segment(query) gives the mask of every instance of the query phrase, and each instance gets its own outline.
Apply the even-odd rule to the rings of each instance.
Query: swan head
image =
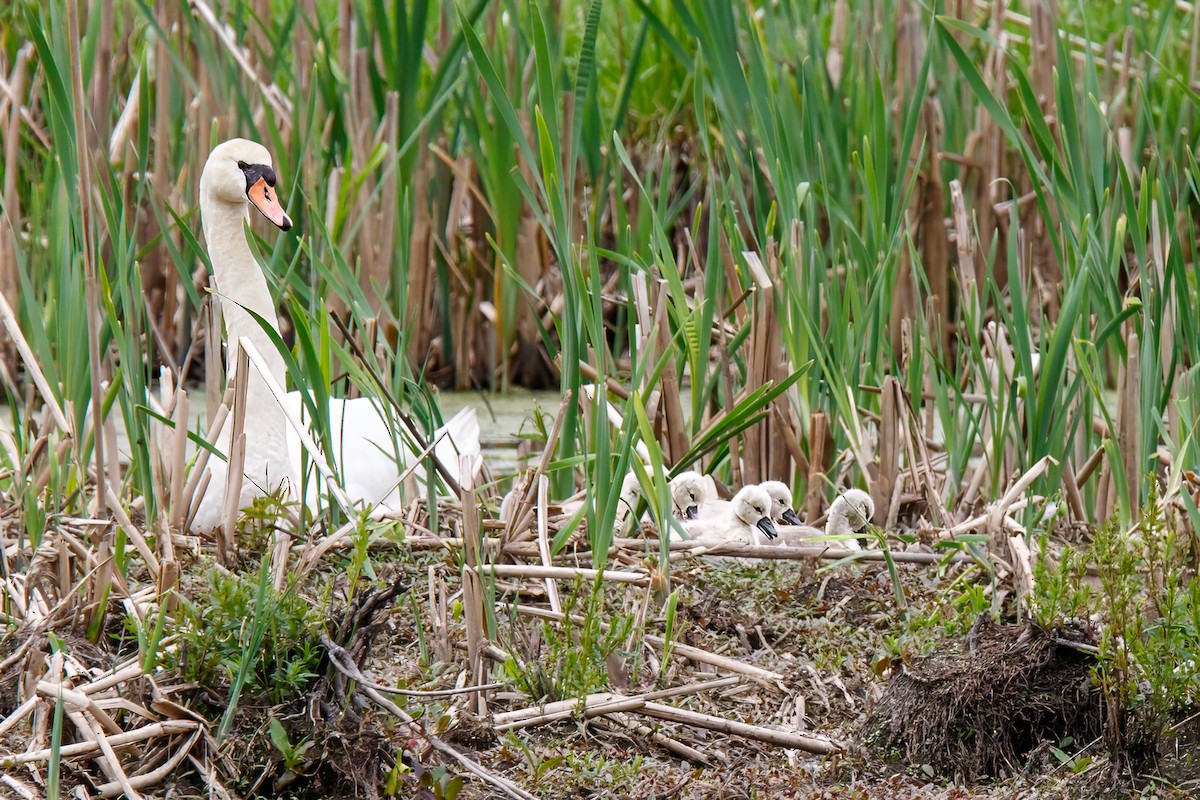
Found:
[[[694,471],[686,471],[678,475],[670,481],[671,494],[676,516],[686,519],[694,519],[698,517],[699,507],[707,497],[707,488],[703,476]]]
[[[212,150],[201,175],[200,190],[202,203],[220,202],[234,205],[250,203],[272,223],[284,231],[292,228],[292,222],[281,206],[275,188],[277,180],[269,151],[259,143],[244,139],[232,139],[222,143]]]
[[[736,518],[750,527],[756,527],[769,539],[775,539],[778,533],[771,518],[772,506],[772,500],[767,491],[758,486],[745,486],[734,497],[732,503],[732,509]]]
[[[758,485],[768,493],[772,501],[772,510],[771,515],[773,520],[781,520],[791,525],[802,525],[803,523],[796,514],[793,507],[793,497],[790,488],[784,483],[780,481],[767,481]]]
[[[867,492],[857,489],[850,489],[836,498],[830,508],[830,519],[831,523],[837,520],[846,525],[851,532],[862,531],[874,516],[875,508],[873,500]]]

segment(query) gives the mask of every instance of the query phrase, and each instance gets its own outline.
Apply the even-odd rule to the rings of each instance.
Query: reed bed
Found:
[[[859,755],[865,706],[880,698],[883,678],[969,628],[981,612],[1050,629],[1087,620],[1072,647],[1092,658],[1108,773],[1123,781],[1150,768],[1166,735],[1189,735],[1199,643],[1200,290],[1194,277],[1200,169],[1194,153],[1200,18],[1193,5],[991,0],[733,3],[697,0],[232,3],[190,2],[15,5],[0,11],[0,503],[0,780],[18,796],[113,795],[205,784],[231,797],[292,787],[456,796],[461,789],[527,798],[560,762],[532,757],[524,778],[505,766],[525,730],[575,720],[606,742],[625,742],[678,763],[736,766],[774,746],[812,767]],[[330,503],[316,516],[266,497],[206,539],[188,529],[211,449],[188,410],[201,405],[210,424],[241,405],[228,385],[197,204],[199,173],[211,147],[233,135],[259,140],[273,152],[293,233],[254,226],[253,246],[280,306],[289,378],[322,408],[331,396],[377,396],[418,440],[441,424],[438,390],[558,389],[562,405],[534,411],[526,470],[456,487],[448,500],[419,485],[399,520]],[[890,621],[862,641],[853,693],[835,668],[806,666],[740,616],[725,643],[687,643],[680,627],[702,628],[701,586],[734,595],[754,582],[740,564],[793,563],[820,599],[835,576]],[[707,551],[675,542],[667,478],[691,468],[712,474],[723,487],[783,479],[811,524],[840,489],[862,487],[874,498],[874,548],[853,552],[843,542]],[[643,487],[636,523],[617,529],[619,493],[629,471]],[[1084,742],[1050,744],[1074,773],[1100,772]],[[828,730],[808,729],[803,697],[822,698]],[[516,511],[501,523],[498,500],[511,486]],[[399,625],[406,643],[380,643]]]

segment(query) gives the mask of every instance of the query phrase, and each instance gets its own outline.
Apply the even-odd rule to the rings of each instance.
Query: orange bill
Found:
[[[264,178],[260,178],[247,189],[247,196],[254,205],[265,217],[282,230],[288,230],[292,227],[292,223],[280,204],[278,198]]]

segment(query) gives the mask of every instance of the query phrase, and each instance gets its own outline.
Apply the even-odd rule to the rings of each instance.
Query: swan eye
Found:
[[[270,166],[258,164],[249,164],[245,162],[239,161],[238,166],[244,174],[247,184],[247,190],[261,179],[265,181],[267,186],[272,187],[276,186],[277,180],[276,175]]]

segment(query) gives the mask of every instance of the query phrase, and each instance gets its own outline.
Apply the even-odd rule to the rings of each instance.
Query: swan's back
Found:
[[[397,417],[391,427],[373,398],[362,397],[350,399],[330,398],[330,432],[334,453],[326,455],[333,464],[338,466],[347,496],[354,501],[363,501],[369,508],[379,504],[392,511],[400,511],[403,503],[398,480],[420,453],[408,444],[408,437],[398,429],[402,424]],[[467,406],[435,432],[435,454],[456,482],[463,483],[465,477],[461,468],[461,455],[471,458],[471,475],[477,476],[482,467],[479,425],[475,409]],[[406,484],[405,497],[421,496],[427,475],[425,463],[415,465]],[[315,509],[317,494],[326,488],[318,473],[311,466],[307,473],[306,504]],[[288,451],[293,465],[300,465],[302,446],[295,430],[288,425]],[[307,420],[299,392],[287,394],[285,409],[298,419]]]

